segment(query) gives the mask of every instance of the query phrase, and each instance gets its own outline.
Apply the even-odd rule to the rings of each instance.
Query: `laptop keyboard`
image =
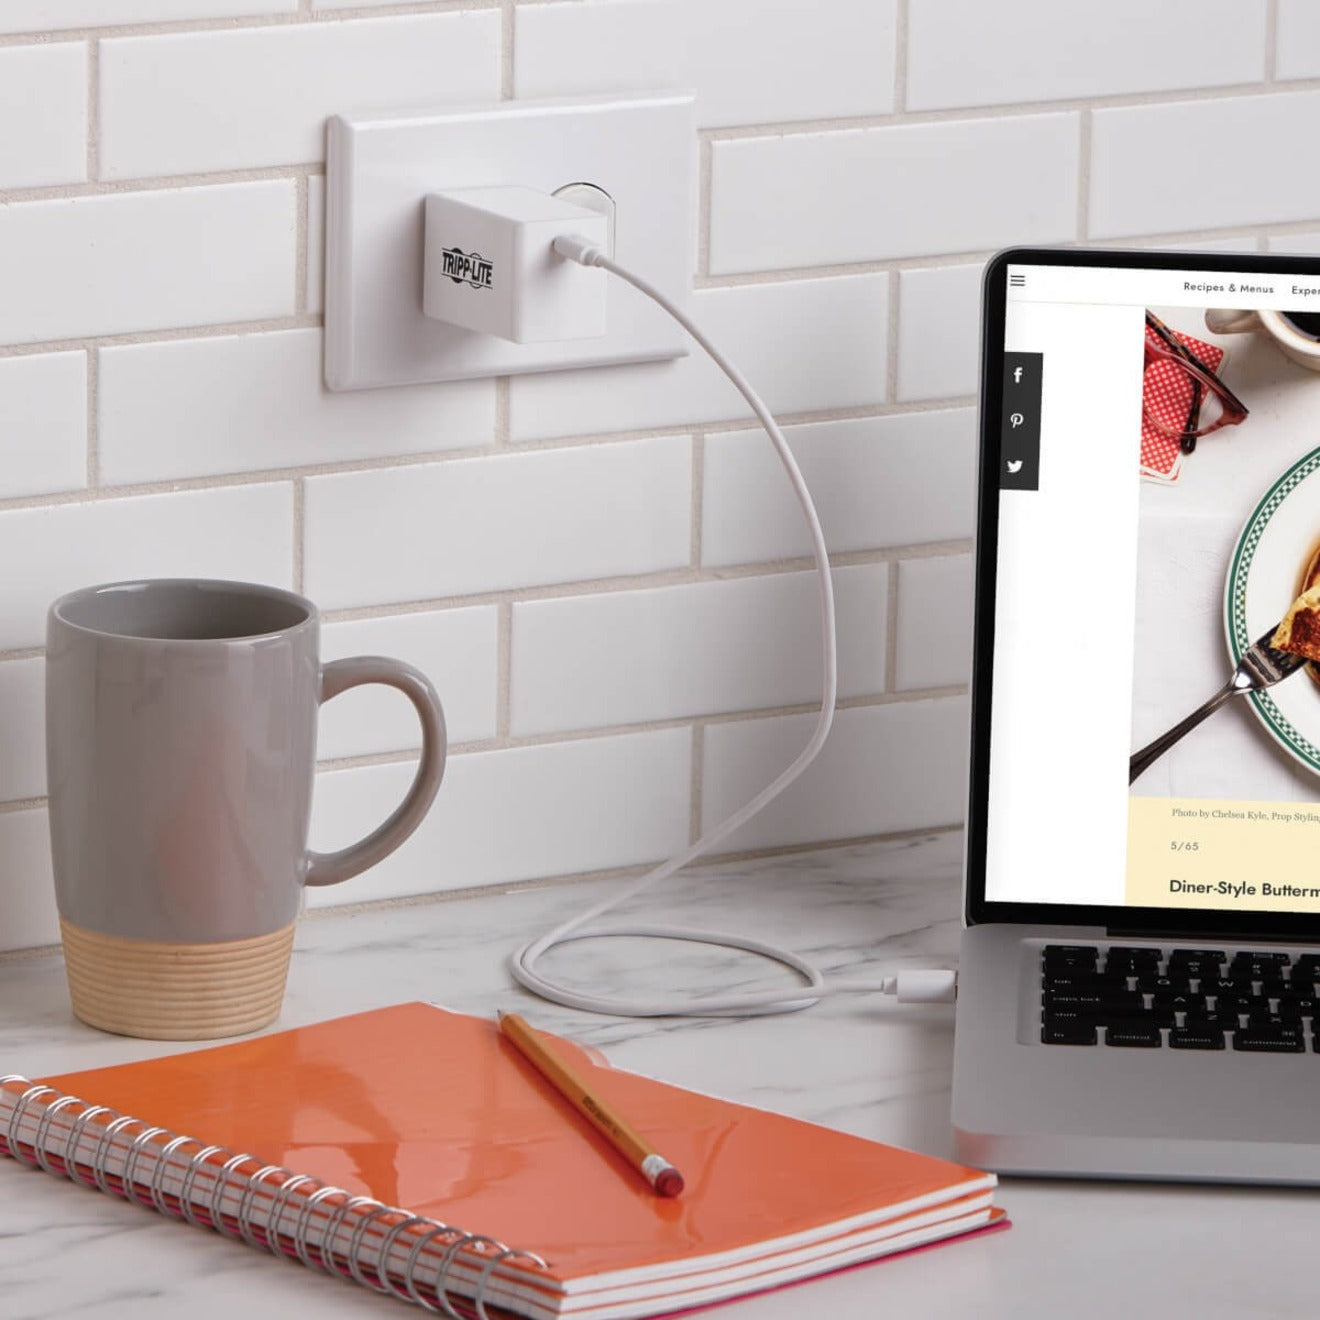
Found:
[[[1320,978],[1320,954],[1238,951],[1231,954],[1213,949],[1067,945],[1046,945],[1042,953],[1042,1043],[1059,1045],[1216,1050],[1274,1053],[1320,1052],[1320,1035],[1316,1031],[1317,982]]]

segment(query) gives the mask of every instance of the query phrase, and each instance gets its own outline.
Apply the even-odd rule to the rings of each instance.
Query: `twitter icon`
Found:
[[[1011,474],[1017,474],[1022,470],[1023,464],[1022,460],[1010,460],[1007,460],[1007,471]]]

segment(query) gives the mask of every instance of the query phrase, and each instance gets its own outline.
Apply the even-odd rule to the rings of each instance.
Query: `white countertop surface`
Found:
[[[948,1155],[952,1008],[905,1006],[878,996],[837,997],[795,1015],[737,1020],[615,1020],[558,1009],[513,988],[505,966],[510,949],[602,896],[609,881],[314,916],[300,925],[285,1010],[273,1030],[406,1000],[425,999],[477,1014],[515,1007],[537,1024],[599,1047],[621,1067],[936,1154]],[[755,1320],[821,1316],[1010,1317],[1302,1317],[1315,1314],[1320,1283],[1304,1236],[1318,1214],[1312,1192],[1292,1190],[1008,1180],[998,1196],[1015,1227],[733,1303],[710,1313]],[[399,1303],[0,1158],[0,1318],[14,1320],[90,1315],[102,1320],[212,1320],[314,1314],[327,1320],[407,1314]],[[947,963],[957,955],[960,839],[947,835],[908,843],[824,850],[682,875],[628,909],[651,920],[689,922],[778,941],[838,975]],[[57,956],[0,962],[0,1071],[39,1076],[191,1048],[107,1036],[72,1019]],[[631,940],[575,945],[553,957],[556,969],[603,989],[788,983],[788,974],[734,953]]]

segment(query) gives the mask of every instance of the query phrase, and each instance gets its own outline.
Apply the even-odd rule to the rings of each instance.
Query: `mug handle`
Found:
[[[1211,332],[1224,334],[1244,332],[1252,329],[1259,323],[1259,318],[1253,309],[1206,309],[1204,316],[1206,326]]]
[[[447,751],[447,740],[443,710],[432,683],[419,670],[401,661],[379,656],[364,656],[334,661],[322,666],[319,700],[322,704],[350,688],[377,682],[399,689],[411,701],[422,724],[423,743],[420,761],[412,785],[403,801],[382,825],[357,843],[332,853],[307,852],[304,885],[323,886],[340,883],[375,865],[404,842],[422,822],[435,797],[443,777]]]

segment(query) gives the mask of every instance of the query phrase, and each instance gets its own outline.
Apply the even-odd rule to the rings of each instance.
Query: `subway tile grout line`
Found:
[[[384,619],[396,619],[418,614],[443,613],[544,601],[574,600],[586,595],[606,597],[634,592],[815,573],[814,558],[805,556],[795,559],[758,562],[719,568],[666,570],[647,574],[512,588],[491,592],[325,609],[321,610],[326,625]],[[910,560],[965,557],[972,549],[971,538],[831,555],[831,569],[899,564]],[[0,664],[42,656],[42,648],[30,646],[0,650]]]
[[[506,740],[510,739],[511,719],[513,620],[513,602],[505,600],[498,603],[497,611],[496,740]]]
[[[87,489],[96,489],[100,484],[99,400],[100,351],[90,347],[86,352],[85,366],[86,372],[86,479]]]
[[[1079,118],[1078,167],[1077,190],[1077,237],[1079,242],[1084,242],[1089,236],[1089,222],[1093,123],[1091,110],[1085,110]]]
[[[500,8],[500,94],[502,100],[512,100],[515,96],[516,79],[515,58],[516,26],[516,6],[513,0],[502,0]]]
[[[295,202],[294,207],[295,227],[293,308],[298,315],[308,315],[308,263],[310,184],[308,175],[300,172],[295,178]]]
[[[703,816],[705,734],[705,720],[699,719],[692,723],[692,733],[690,750],[691,766],[691,773],[688,840],[690,844],[694,843],[701,837]]]
[[[884,400],[887,405],[899,399],[899,357],[901,337],[900,306],[902,279],[899,272],[890,272],[887,277],[887,294],[888,298],[886,332],[886,360]]]
[[[132,345],[158,344],[278,332],[299,329],[322,329],[322,316],[318,314],[298,314],[233,322],[223,322],[146,330],[135,330],[72,336],[60,339],[0,345],[0,358],[38,355],[88,347],[109,348]]]
[[[114,196],[142,196],[191,189],[276,181],[292,181],[300,175],[324,174],[324,160],[290,162],[276,165],[169,175],[137,177],[129,179],[105,179],[94,176],[83,182],[0,189],[0,204],[33,204],[51,201],[65,201]]]
[[[692,456],[691,463],[692,485],[690,540],[690,567],[695,571],[702,568],[703,542],[705,443],[705,433],[699,430],[692,435]]]
[[[0,359],[82,349],[90,346],[113,347],[220,338],[301,329],[322,329],[322,314],[298,312],[291,315],[230,322],[198,323],[180,326],[87,334],[20,343],[0,343]],[[698,278],[697,291],[792,283],[818,283],[832,279],[983,264],[991,254],[989,250],[889,257],[870,261],[817,267],[795,267]],[[1300,220],[1272,222],[1256,226],[1232,225],[1216,229],[1171,231],[1090,240],[1077,246],[1093,246],[1098,242],[1135,246],[1172,246],[1179,243],[1210,241],[1260,233],[1277,237],[1314,232],[1320,225],[1320,216]],[[271,175],[296,185],[299,179],[321,175],[321,169],[306,166],[301,173]],[[646,434],[681,431],[682,425],[644,429]],[[856,410],[819,410],[820,416],[856,415]],[[641,434],[643,431],[599,433],[611,435]],[[544,442],[518,442],[520,448]]]
[[[502,447],[496,442],[482,446],[341,460],[337,462],[205,474],[200,476],[164,475],[154,479],[103,486],[93,490],[61,490],[0,498],[0,513],[60,505],[266,484],[299,478],[369,474],[404,468],[425,467],[477,459],[513,459],[524,454],[555,453],[633,443],[637,441],[684,437],[694,434],[691,424],[674,427],[563,437]],[[781,413],[777,420],[787,429],[833,422],[883,420],[929,412],[965,411],[975,403],[971,395],[948,400],[926,400],[890,405],[795,414]],[[740,418],[714,421],[701,427],[708,436],[741,433],[760,429],[759,420]],[[83,351],[84,345],[73,345],[74,351]]]
[[[514,449],[511,438],[511,376],[494,377],[494,422],[492,444],[496,450]]]
[[[48,803],[45,796],[32,798],[18,799],[10,801],[0,801],[0,815],[16,814],[20,812],[37,809],[44,809]]]
[[[0,48],[61,43],[84,40],[222,33],[277,27],[302,26],[310,22],[334,23],[497,9],[503,0],[402,0],[393,4],[356,6],[348,9],[316,11],[309,9],[274,13],[102,24],[86,24],[61,28],[34,28],[20,32],[0,33]]]
[[[753,562],[740,565],[662,570],[653,573],[512,588],[499,591],[322,610],[326,622],[352,622],[366,619],[496,605],[506,602],[514,604],[577,598],[586,595],[610,596],[629,592],[813,573],[816,566],[811,555],[789,559]],[[971,553],[972,538],[833,554],[830,558],[831,569],[879,565],[918,559],[960,557]]]
[[[897,693],[898,628],[900,601],[900,561],[894,560],[889,563],[885,618],[884,673],[884,689],[885,693]]]
[[[699,837],[705,732],[706,728],[813,715],[820,711],[818,698],[808,702],[726,711],[606,725],[551,730],[533,734],[511,735],[506,729],[489,738],[452,743],[448,753],[455,758],[501,752],[554,747],[678,730],[692,730],[691,820]],[[920,703],[956,700],[966,695],[965,685],[866,694],[838,699],[836,709],[841,712]],[[318,773],[334,773],[416,763],[421,751],[415,746],[336,757],[321,757],[315,765]],[[48,800],[44,795],[0,802],[0,815],[45,808]]]
[[[493,737],[453,743],[448,752],[454,757],[539,748],[546,748],[699,727],[704,730],[711,727],[814,715],[820,711],[819,697],[809,701],[772,706],[681,715],[664,718],[549,730],[527,734],[498,733]],[[838,698],[836,708],[839,712],[954,700],[967,696],[966,685],[949,685],[940,687],[880,692]],[[318,759],[317,770],[328,773],[384,766],[416,763],[421,750],[414,746],[336,757]]]
[[[100,40],[92,39],[87,44],[87,147],[86,168],[87,180],[91,182],[99,179],[100,167]]]
[[[897,0],[895,12],[895,43],[894,96],[893,103],[895,113],[902,114],[906,111],[907,93],[909,27],[909,0]]]
[[[306,542],[306,484],[304,479],[299,478],[292,482],[292,498],[293,502],[292,523],[292,551],[293,555],[292,572],[293,589],[299,593],[305,594]]]
[[[708,234],[710,190],[710,146],[716,142],[840,132],[926,123],[997,121],[1029,115],[1154,106],[1190,100],[1254,99],[1280,95],[1280,87],[1290,93],[1320,90],[1320,78],[1292,80],[1284,84],[1240,84],[1191,96],[1180,92],[1125,95],[1113,98],[1083,98],[1054,102],[1025,103],[1008,106],[960,108],[911,114],[772,123],[700,130],[703,214],[702,235]],[[98,179],[94,173],[86,182],[0,189],[0,202],[26,202],[130,192],[152,192],[294,176],[298,171],[322,172],[324,161],[288,161],[277,165],[109,180]],[[501,0],[501,15],[512,13],[511,0]],[[501,75],[512,78],[512,59]],[[91,64],[96,65],[94,38]]]
[[[710,141],[698,139],[698,221],[696,267],[694,287],[703,287],[701,282],[709,278],[710,264],[710,240],[713,199],[713,147]]]
[[[718,142],[853,132],[958,122],[984,122],[1077,112],[1088,109],[1146,109],[1164,105],[1229,100],[1251,100],[1273,95],[1320,91],[1320,77],[1306,77],[1268,84],[1258,80],[1207,88],[1194,88],[1121,93],[1105,96],[1065,98],[986,105],[953,106],[936,109],[843,117],[764,122],[755,124],[700,128],[701,137]]]
[[[1277,60],[1279,17],[1278,0],[1266,0],[1265,23],[1264,79],[1265,85],[1274,85],[1277,80]]]

